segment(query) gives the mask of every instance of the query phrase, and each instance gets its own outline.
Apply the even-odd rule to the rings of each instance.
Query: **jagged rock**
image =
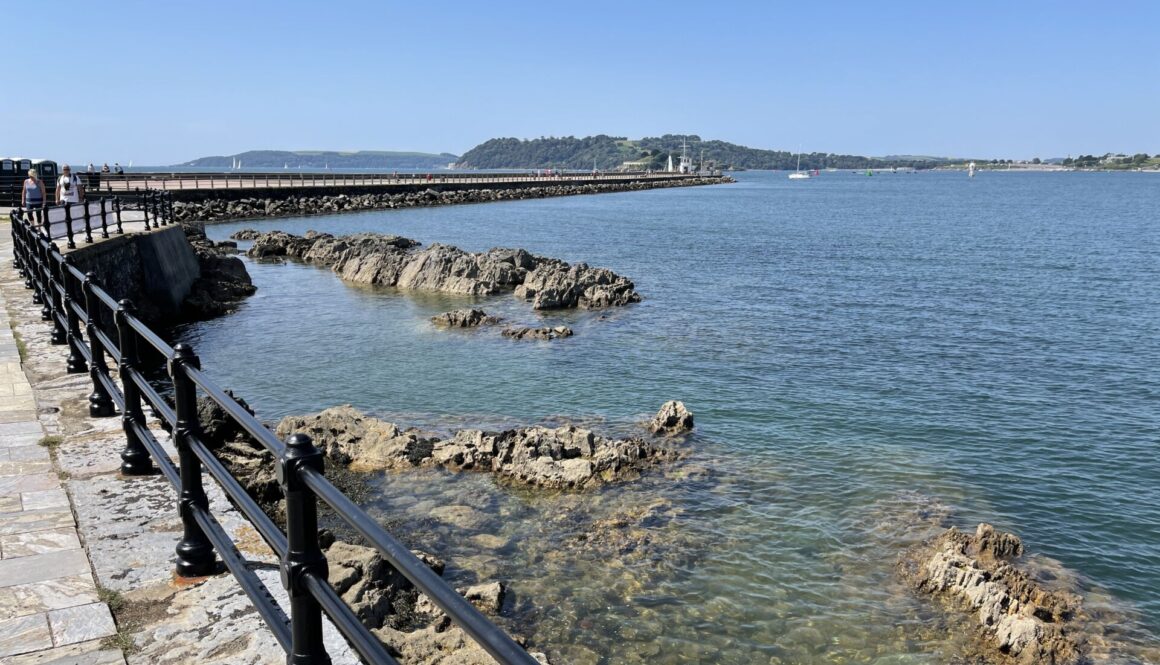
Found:
[[[491,472],[505,480],[529,486],[556,489],[577,489],[636,478],[644,468],[681,458],[681,451],[637,439],[613,439],[597,436],[590,430],[569,425],[553,428],[536,426],[493,432],[471,429],[458,430],[451,439],[440,440],[415,430],[402,431],[398,426],[365,415],[349,406],[340,406],[307,416],[285,418],[277,427],[278,436],[284,438],[295,432],[307,433],[330,459],[357,470],[404,469],[420,466],[435,466],[455,470],[477,470]]]
[[[489,316],[485,311],[477,309],[461,309],[442,313],[430,318],[436,326],[442,327],[465,328],[496,324],[502,320],[497,317]]]
[[[592,268],[583,263],[572,265],[558,261],[541,261],[516,290],[515,296],[532,301],[533,308],[538,310],[580,307],[590,309],[624,305],[640,301],[640,296],[634,290],[633,282],[604,268]]]
[[[989,647],[988,658],[1001,663],[1072,665],[1083,661],[1085,638],[1076,621],[1081,610],[1081,599],[1074,594],[1047,589],[1013,564],[1023,552],[1022,542],[1014,534],[996,532],[989,524],[980,524],[972,536],[953,527],[908,552],[899,564],[899,571],[915,589],[947,600],[949,605],[972,612],[982,641]]]
[[[666,461],[678,459],[681,455],[676,451],[658,447],[636,439],[621,440],[598,437],[590,430],[569,426],[550,428],[534,426],[495,433],[478,430],[460,430],[453,439],[436,442],[432,455],[433,464],[447,468],[467,470],[471,469],[488,470],[507,480],[525,485],[554,489],[577,489],[638,477],[642,469]]]
[[[236,244],[225,246],[209,240],[205,235],[203,226],[196,224],[183,224],[183,230],[198,260],[200,276],[193,284],[181,306],[181,317],[186,320],[198,320],[215,317],[234,311],[243,300],[257,292],[243,262],[235,256]]]
[[[349,405],[328,409],[314,415],[302,417],[287,416],[277,425],[276,434],[283,439],[298,431],[312,437],[315,446],[319,447],[332,461],[349,466],[352,470],[361,471],[402,468],[417,466],[430,456],[434,442],[415,429],[402,431],[394,424],[366,416]]]
[[[590,308],[617,306],[640,301],[632,282],[605,268],[591,268],[583,263],[572,266],[559,260],[535,256],[521,249],[498,248],[482,253],[471,253],[452,246],[436,244],[417,251],[418,242],[407,238],[365,233],[337,237],[322,233],[308,232],[302,237],[279,231],[245,235],[254,242],[246,254],[255,259],[291,258],[331,269],[343,279],[351,282],[411,289],[480,296],[511,290],[518,296],[532,301],[535,309],[583,307]]]
[[[650,422],[648,428],[652,433],[667,435],[681,434],[690,431],[694,428],[694,418],[692,412],[688,411],[682,401],[671,400],[664,403],[658,412]]]
[[[569,328],[565,326],[549,327],[533,328],[529,327],[507,328],[502,331],[502,336],[517,340],[529,339],[538,340],[550,340],[564,338],[573,336],[573,331]]]
[[[237,231],[230,235],[230,238],[234,240],[252,240],[258,237],[262,233],[254,229],[247,228]],[[268,211],[271,207],[271,203],[267,203],[265,207]]]

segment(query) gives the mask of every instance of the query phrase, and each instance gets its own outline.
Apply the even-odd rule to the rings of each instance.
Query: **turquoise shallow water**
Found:
[[[449,574],[466,580],[499,576],[513,585],[510,620],[569,662],[937,662],[956,649],[940,613],[895,585],[891,568],[903,544],[930,532],[915,515],[933,512],[967,527],[983,519],[1022,535],[1029,550],[1057,560],[1095,596],[1133,613],[1145,632],[1160,629],[1160,378],[1160,176],[1139,174],[939,173],[859,175],[832,172],[804,182],[752,171],[733,185],[217,225],[207,231],[220,240],[239,228],[385,232],[477,250],[506,245],[610,268],[635,280],[644,302],[614,311],[538,315],[509,295],[480,300],[355,288],[312,266],[248,264],[259,291],[237,314],[178,331],[200,353],[205,367],[270,419],[347,402],[400,422],[436,428],[511,425],[564,416],[625,433],[668,398],[683,399],[698,419],[690,468],[588,495],[543,497],[497,488],[486,476],[421,473],[380,478],[374,510],[400,534],[450,559]],[[554,343],[517,344],[483,330],[460,334],[432,329],[427,316],[474,302],[515,322],[566,322],[577,336]],[[575,544],[595,519],[654,505],[630,552]],[[493,538],[458,538],[431,511],[451,502],[479,511],[468,532]]]

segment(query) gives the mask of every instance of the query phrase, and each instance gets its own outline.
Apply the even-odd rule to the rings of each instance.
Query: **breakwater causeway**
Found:
[[[195,190],[174,190],[174,214],[177,221],[217,221],[248,218],[312,215],[380,209],[395,209],[520,200],[731,183],[733,178],[688,176],[633,180],[580,182],[562,182],[558,184],[545,184],[542,179],[489,184],[424,182],[416,184],[375,186],[359,185],[338,188],[342,193],[334,194],[336,187],[272,188],[268,187],[230,188]]]
[[[232,315],[176,329],[224,384],[245,397],[265,421],[312,414],[341,404],[446,442],[465,428],[498,431],[568,422],[614,440],[632,438],[661,402],[679,398],[697,417],[681,464],[650,469],[638,480],[581,492],[537,493],[499,483],[494,475],[424,467],[372,475],[369,510],[412,546],[441,556],[456,587],[502,579],[510,592],[502,613],[559,663],[921,663],[965,661],[978,617],[951,612],[959,594],[924,595],[896,569],[905,553],[951,524],[972,535],[981,521],[1021,538],[1020,564],[1084,599],[1084,608],[1114,607],[1118,662],[1157,662],[1145,649],[1160,629],[1160,499],[1155,445],[1160,277],[1155,261],[1160,191],[1146,174],[929,174],[826,175],[799,184],[779,174],[740,173],[736,185],[518,201],[486,206],[425,207],[206,225],[212,240],[223,241],[239,230],[396,235],[481,253],[500,246],[609,269],[631,280],[642,302],[598,310],[536,310],[510,293],[471,296],[352,284],[319,266],[242,258],[258,291]],[[470,306],[521,325],[568,326],[576,335],[548,342],[513,342],[485,329],[441,329],[429,317]]]

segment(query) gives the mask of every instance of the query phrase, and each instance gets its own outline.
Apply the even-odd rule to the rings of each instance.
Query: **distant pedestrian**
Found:
[[[89,163],[87,169],[87,173],[95,173],[95,167],[93,163]]]
[[[84,202],[84,187],[80,177],[72,174],[69,165],[65,164],[62,168],[62,174],[58,180],[56,192],[56,204],[67,203],[72,204]]]
[[[39,179],[37,169],[30,169],[28,172],[28,178],[24,181],[21,198],[21,207],[28,209],[35,209],[44,207],[45,195],[43,183]]]
[[[101,169],[101,173],[104,174],[109,174],[111,170],[108,164],[104,163]]]
[[[124,172],[123,168],[117,163],[115,162],[114,168],[114,172],[117,174],[123,174]]]

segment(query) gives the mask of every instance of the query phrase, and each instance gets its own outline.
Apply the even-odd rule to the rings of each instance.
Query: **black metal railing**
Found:
[[[101,197],[81,203],[66,203],[14,210],[18,217],[27,220],[49,239],[65,239],[69,249],[75,249],[77,236],[83,236],[85,243],[94,243],[94,234],[107,239],[112,234],[124,234],[123,211],[139,211],[143,213],[145,228],[159,228],[173,223],[174,217],[172,197],[168,192],[148,190],[109,197]]]
[[[322,454],[305,434],[294,434],[284,443],[203,372],[193,348],[185,344],[170,346],[138,318],[130,300],[115,301],[97,282],[94,272],[82,273],[25,210],[11,212],[14,264],[41,308],[42,319],[52,322],[51,343],[68,346],[67,372],[90,374],[93,388],[88,400],[91,417],[111,417],[119,414],[127,443],[121,454],[121,471],[128,475],[154,473],[154,465],[176,490],[184,532],[176,547],[176,572],[184,577],[215,573],[218,558],[234,576],[294,665],[317,665],[331,662],[322,641],[322,614],[326,615],[366,662],[373,665],[397,663],[382,644],[358,619],[327,580],[328,567],[318,539],[316,502],[320,499],[373,546],[388,563],[405,576],[499,663],[530,665],[538,662],[339,490],[325,476]],[[284,495],[287,527],[284,533],[206,446],[198,416],[197,397],[199,392],[214,402],[277,460],[277,477]],[[289,615],[275,602],[212,513],[203,484],[203,469],[214,479],[279,558],[282,583],[289,593]],[[165,357],[174,398],[172,407],[146,377],[148,349]],[[147,424],[144,406],[172,429],[177,452],[176,465]]]

